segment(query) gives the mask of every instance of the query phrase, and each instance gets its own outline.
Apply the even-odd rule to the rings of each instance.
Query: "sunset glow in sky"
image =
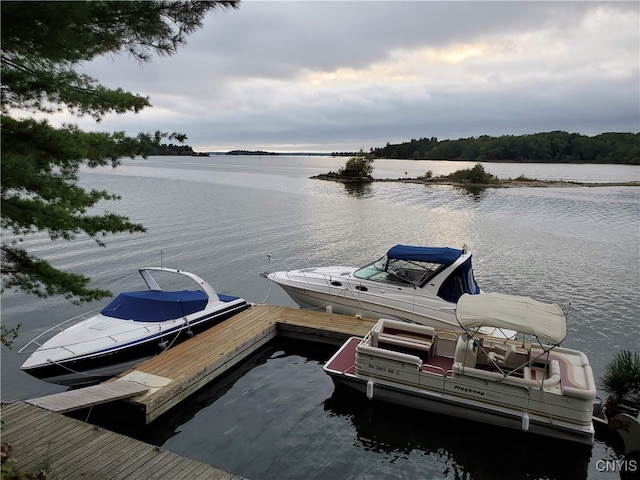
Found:
[[[281,151],[335,151],[365,149],[427,136],[448,139],[484,135],[514,135],[560,130],[590,135],[611,131],[640,132],[640,4],[636,2],[490,2],[366,1],[284,2],[244,0],[237,10],[211,12],[205,20],[205,27],[189,37],[188,44],[171,57],[155,57],[151,63],[141,65],[124,54],[114,58],[101,58],[82,67],[105,85],[149,96],[153,105],[139,114],[109,115],[99,125],[90,119],[57,118],[75,123],[85,130],[138,132],[159,130],[184,132],[189,137],[186,143],[198,150],[219,151],[241,148]]]

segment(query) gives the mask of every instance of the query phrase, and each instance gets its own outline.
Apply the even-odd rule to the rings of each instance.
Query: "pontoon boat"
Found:
[[[526,297],[487,293],[481,295],[463,295],[458,301],[457,318],[462,331],[445,330],[382,318],[363,339],[354,337],[348,340],[323,368],[333,379],[336,386],[345,386],[369,398],[504,427],[591,445],[594,439],[592,416],[597,391],[592,370],[584,353],[559,346],[566,336],[566,317],[559,305],[542,303]],[[509,339],[481,335],[478,330],[486,326],[517,330],[523,338]]]

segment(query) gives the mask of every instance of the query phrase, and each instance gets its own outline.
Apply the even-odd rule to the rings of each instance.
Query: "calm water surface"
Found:
[[[162,263],[199,274],[221,292],[240,295],[253,302],[295,306],[280,289],[259,276],[261,272],[310,264],[363,264],[378,257],[396,243],[460,247],[466,244],[474,254],[476,279],[484,290],[526,295],[570,307],[567,346],[586,352],[598,379],[614,353],[621,349],[639,349],[640,333],[637,292],[640,285],[640,189],[633,187],[599,187],[490,189],[476,195],[451,187],[377,183],[353,190],[339,184],[308,179],[313,175],[342,167],[344,158],[211,156],[207,158],[153,157],[147,160],[125,160],[120,168],[82,171],[82,185],[121,194],[121,201],[101,204],[96,210],[119,212],[148,227],[146,234],[110,236],[104,249],[87,237],[69,242],[53,242],[41,235],[28,241],[29,250],[50,260],[57,266],[91,276],[94,286],[115,291],[144,288],[136,267]],[[598,461],[620,458],[619,451],[600,440],[587,452],[524,435],[383,405],[339,394],[321,368],[333,350],[310,345],[279,342],[265,349],[232,374],[203,391],[149,428],[135,431],[137,437],[251,479],[344,478],[386,479],[399,478],[533,478],[600,479],[619,478],[617,473],[598,471]],[[17,347],[48,327],[106,302],[79,307],[57,298],[43,300],[8,291],[2,297],[2,323],[8,326],[21,325]],[[485,164],[486,170],[502,178],[527,177],[594,182],[640,180],[640,166]],[[18,370],[23,358],[2,346],[2,401],[23,399],[64,390],[31,378]],[[376,160],[374,176],[381,178],[415,177],[431,170],[436,176],[474,165],[463,162]]]

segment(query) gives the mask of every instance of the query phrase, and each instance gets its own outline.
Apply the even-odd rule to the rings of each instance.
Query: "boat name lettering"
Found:
[[[472,388],[455,385],[453,389],[458,390],[465,392],[466,393],[470,393],[482,396],[486,395],[484,391],[477,390]]]
[[[368,368],[371,370],[375,370],[381,372],[389,373],[391,374],[395,374],[396,372],[395,370],[384,366],[376,365],[372,364],[368,364]]]

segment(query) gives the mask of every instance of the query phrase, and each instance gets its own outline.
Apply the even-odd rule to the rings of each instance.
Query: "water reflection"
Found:
[[[333,415],[348,418],[357,432],[357,441],[355,445],[364,450],[384,454],[391,463],[420,451],[429,457],[430,468],[441,468],[440,472],[434,471],[431,475],[459,478],[490,479],[519,479],[540,478],[572,480],[586,478],[592,448],[496,427],[406,408],[400,408],[379,402],[372,402],[337,388],[334,394],[324,402],[325,409]]]
[[[478,202],[487,195],[487,191],[489,187],[474,185],[463,186],[461,185],[454,185],[454,189],[461,191],[467,194],[472,198],[474,202]]]
[[[372,185],[371,183],[346,182],[343,184],[347,194],[354,197],[359,198],[369,198],[373,196]]]

